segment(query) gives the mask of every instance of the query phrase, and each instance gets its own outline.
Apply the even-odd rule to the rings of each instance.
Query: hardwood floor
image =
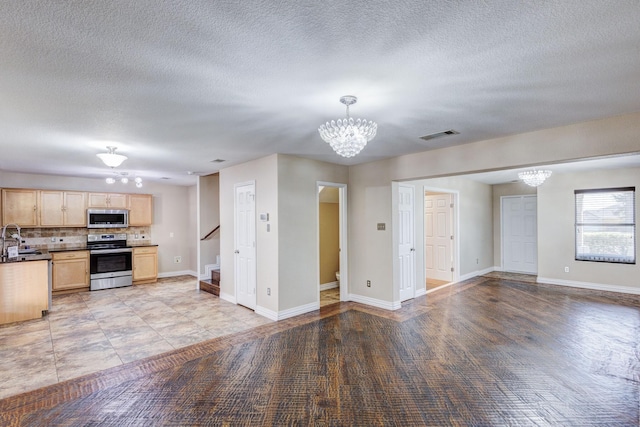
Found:
[[[639,425],[640,381],[640,297],[528,283],[482,276],[403,303],[402,309],[392,312],[352,303],[340,303],[326,306],[319,311],[218,338],[13,397],[0,401],[0,425],[50,426],[213,425],[412,425],[490,425],[635,426]]]

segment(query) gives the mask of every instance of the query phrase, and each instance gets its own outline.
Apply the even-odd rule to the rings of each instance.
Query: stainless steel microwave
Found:
[[[87,209],[87,228],[124,228],[128,227],[129,219],[129,211],[122,209]]]

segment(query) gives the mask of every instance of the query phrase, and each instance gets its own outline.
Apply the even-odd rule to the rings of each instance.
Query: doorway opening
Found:
[[[427,293],[446,286],[454,282],[456,266],[455,229],[454,220],[455,194],[441,191],[435,191],[424,188],[424,229],[425,283]]]
[[[326,182],[318,182],[318,265],[319,303],[320,307],[348,300],[346,258],[346,185]]]

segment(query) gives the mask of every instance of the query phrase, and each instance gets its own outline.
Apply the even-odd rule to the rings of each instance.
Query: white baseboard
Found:
[[[323,291],[339,287],[339,283],[336,281],[332,282],[330,282],[323,284],[320,285],[320,291]]]
[[[319,302],[316,301],[311,303],[278,312],[278,319],[276,320],[281,320],[303,314],[317,310],[319,310],[320,306]]]
[[[183,271],[167,272],[159,273],[157,278],[163,278],[180,276],[185,275],[190,275],[197,278],[199,274],[195,271],[191,270],[181,270]]]
[[[414,296],[417,297],[421,296],[426,295],[427,292],[426,287],[424,288],[416,289],[415,294]]]
[[[320,306],[318,301],[278,312],[260,306],[256,306],[255,313],[275,321],[282,320],[293,317],[310,312],[314,311],[319,310]]]
[[[640,288],[636,288],[624,286],[586,282],[573,281],[567,280],[548,278],[542,277],[538,277],[536,282],[540,283],[564,286],[596,290],[632,294],[640,294]]]
[[[234,295],[228,294],[224,292],[221,291],[219,297],[221,299],[229,302],[235,304],[237,304],[237,301]]]
[[[278,319],[278,313],[275,311],[259,306],[257,306],[255,310],[254,310],[256,314],[258,314],[271,320],[277,321]]]
[[[458,281],[452,282],[453,283],[458,283],[475,277],[490,273],[491,272],[496,271],[496,268],[497,267],[493,266],[482,270],[478,270],[464,275],[459,277]]]
[[[355,294],[349,294],[349,301],[355,302],[380,308],[388,310],[398,310],[401,306],[400,302],[398,301],[391,302],[372,298]]]

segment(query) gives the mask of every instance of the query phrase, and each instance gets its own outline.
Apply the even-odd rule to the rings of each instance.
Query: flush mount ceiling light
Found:
[[[359,153],[366,145],[371,140],[376,136],[377,126],[375,122],[362,119],[355,120],[349,116],[349,106],[357,103],[357,97],[349,95],[340,98],[340,102],[346,105],[346,119],[332,120],[320,126],[318,130],[321,136],[325,142],[329,143],[333,150],[339,155],[348,158],[353,157]]]
[[[112,168],[118,167],[120,164],[128,158],[126,156],[114,153],[117,147],[111,146],[107,146],[108,153],[100,153],[96,155],[104,162],[104,164]]]
[[[127,184],[129,183],[128,172],[121,172],[120,174],[116,173],[116,175],[122,184]],[[140,188],[143,186],[142,182],[142,178],[138,176],[136,176],[134,180],[136,188]],[[107,184],[114,184],[117,180],[116,178],[112,177],[107,177],[105,181],[106,181]]]
[[[534,170],[523,171],[518,173],[518,177],[528,185],[533,187],[537,187],[544,183],[546,179],[550,177],[553,171],[547,170],[538,170],[534,169]]]

